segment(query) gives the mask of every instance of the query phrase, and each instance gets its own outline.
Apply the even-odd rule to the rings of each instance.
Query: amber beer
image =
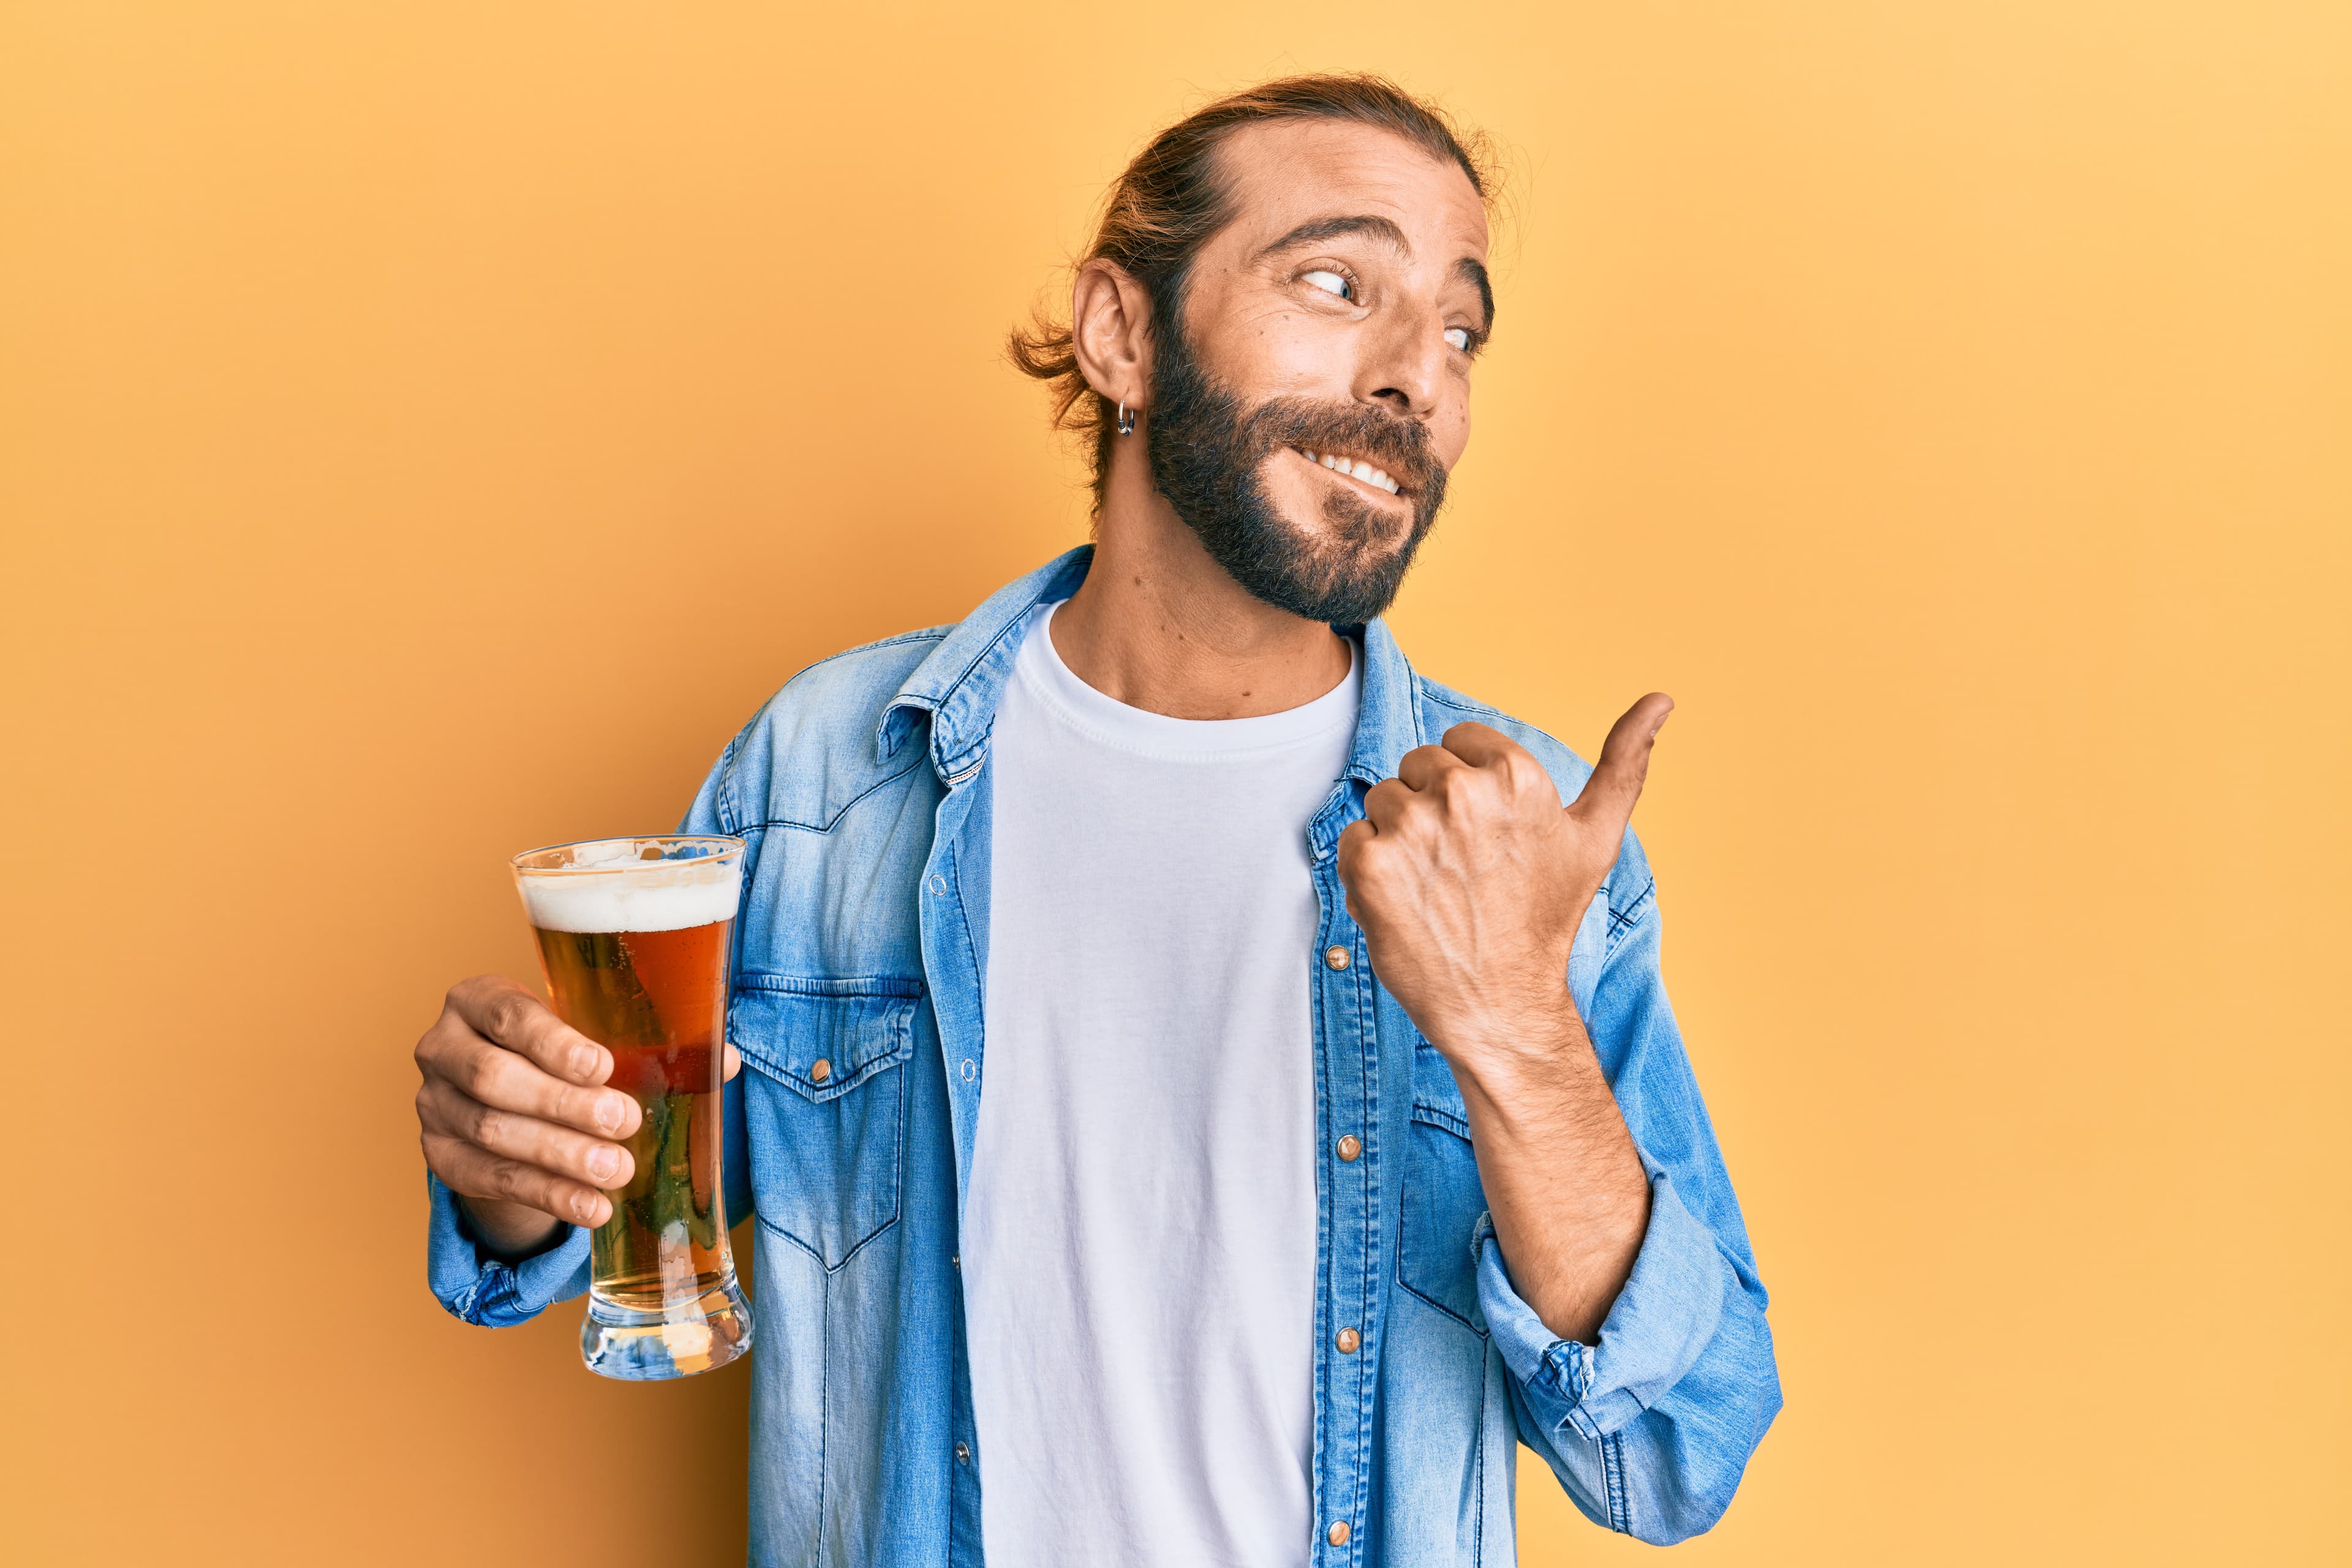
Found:
[[[722,1050],[731,929],[740,897],[743,843],[737,838],[676,837],[603,840],[534,850],[514,859],[515,875],[537,942],[552,1007],[564,1021],[613,1052],[610,1085],[635,1097],[645,1115],[627,1144],[635,1167],[625,1185],[609,1192],[613,1215],[593,1233],[590,1297],[583,1329],[583,1355],[592,1371],[620,1379],[686,1376],[724,1364],[751,1348],[751,1316],[732,1268],[723,1194]]]

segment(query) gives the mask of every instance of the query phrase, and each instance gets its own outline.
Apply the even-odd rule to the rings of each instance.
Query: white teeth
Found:
[[[1384,471],[1366,462],[1330,454],[1318,454],[1302,447],[1296,449],[1309,461],[1371,485],[1392,494],[1401,494],[1401,485]]]

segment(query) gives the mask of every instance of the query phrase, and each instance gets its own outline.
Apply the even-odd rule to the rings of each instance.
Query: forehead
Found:
[[[1245,126],[1226,138],[1217,152],[1222,172],[1231,184],[1234,210],[1223,238],[1238,241],[1249,253],[1307,221],[1322,216],[1370,215],[1390,218],[1402,228],[1424,260],[1444,267],[1465,256],[1484,261],[1489,239],[1486,208],[1465,174],[1452,159],[1436,157],[1395,133],[1348,121],[1289,121]]]

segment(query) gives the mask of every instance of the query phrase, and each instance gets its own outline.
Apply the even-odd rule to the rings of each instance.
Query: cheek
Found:
[[[1431,423],[1432,447],[1442,465],[1450,471],[1463,457],[1468,445],[1471,432],[1471,423],[1465,399],[1463,404]]]
[[[1354,355],[1355,342],[1330,322],[1298,321],[1288,323],[1287,332],[1270,333],[1259,343],[1259,361],[1255,368],[1265,396],[1301,395],[1328,400],[1350,399],[1357,369]]]
[[[1353,368],[1353,343],[1342,324],[1284,307],[1238,312],[1211,342],[1199,343],[1204,365],[1223,383],[1236,390],[1247,406],[1281,396],[1307,396],[1329,399],[1349,397]]]

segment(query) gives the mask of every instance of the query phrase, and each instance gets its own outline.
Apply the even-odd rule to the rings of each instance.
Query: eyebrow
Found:
[[[1323,216],[1300,225],[1262,248],[1255,259],[1260,259],[1277,253],[1341,237],[1359,237],[1373,240],[1410,260],[1413,251],[1402,227],[1390,218],[1375,215]],[[1454,273],[1478,290],[1484,314],[1482,331],[1491,333],[1496,309],[1487,269],[1477,260],[1466,256],[1456,262]]]
[[[1280,251],[1345,236],[1359,236],[1378,241],[1410,260],[1412,249],[1402,229],[1390,218],[1371,215],[1329,216],[1303,223],[1258,252],[1260,258]]]
[[[1481,299],[1484,315],[1481,337],[1492,334],[1496,313],[1495,300],[1488,272],[1482,263],[1472,258],[1465,257],[1455,263],[1454,272],[1475,288]]]

